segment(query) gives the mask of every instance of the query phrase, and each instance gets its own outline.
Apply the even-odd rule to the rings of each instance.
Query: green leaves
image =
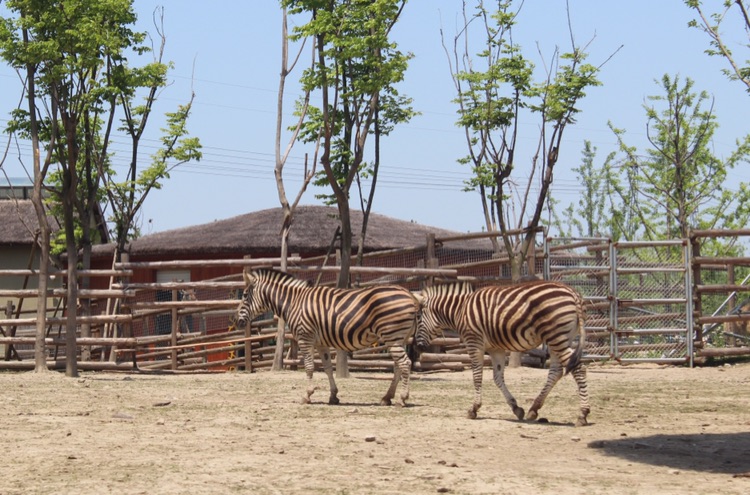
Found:
[[[724,0],[723,9],[713,12],[705,11],[701,1],[695,0],[685,0],[686,6],[695,11],[699,18],[688,21],[688,26],[703,31],[709,38],[709,47],[705,51],[708,55],[723,57],[727,63],[727,68],[722,71],[730,80],[739,81],[747,87],[747,91],[750,92],[750,59],[748,55],[750,48],[750,4],[745,0]],[[733,48],[745,50],[744,60],[733,53]],[[747,38],[744,43],[736,41],[743,37]]]
[[[42,144],[49,149],[54,172],[52,183],[58,186],[52,196],[59,201],[66,216],[66,232],[75,232],[74,226],[67,225],[70,211],[75,211],[75,220],[85,230],[93,221],[86,217],[92,210],[91,201],[99,202],[106,196],[111,204],[119,248],[123,247],[134,227],[133,221],[149,190],[160,187],[172,168],[189,160],[200,160],[200,141],[188,136],[186,125],[192,102],[167,115],[160,148],[154,155],[152,165],[144,170],[138,170],[139,144],[155,102],[157,89],[164,87],[171,64],[162,62],[164,39],[154,61],[139,67],[129,65],[128,56],[148,53],[152,49],[144,43],[147,34],[133,31],[132,27],[136,20],[132,0],[60,0],[55,2],[34,0],[6,0],[6,8],[16,16],[0,19],[0,56],[12,66],[24,70],[31,66],[35,88],[33,102],[39,110],[32,113],[20,110],[14,112],[8,130],[29,137],[32,132],[31,117],[46,110],[48,114],[38,117],[36,133]],[[131,138],[131,148],[126,161],[131,165],[124,180],[116,180],[110,165],[109,143],[116,118],[122,116],[122,130]],[[74,196],[66,192],[68,184],[77,186]]]
[[[732,184],[730,189],[724,189],[728,173],[734,165],[749,158],[750,138],[740,143],[727,160],[716,157],[713,152],[712,139],[718,124],[712,111],[713,101],[705,91],[694,92],[692,80],[664,75],[660,82],[663,93],[648,98],[649,104],[644,106],[647,122],[647,134],[651,147],[639,154],[637,148],[624,144],[624,131],[613,128],[620,144],[620,151],[624,158],[619,169],[627,175],[629,193],[621,193],[622,206],[628,205],[642,221],[638,230],[628,234],[643,239],[660,239],[687,238],[689,228],[707,229],[744,227],[750,219],[750,211],[745,205],[749,198],[746,184]]]
[[[597,77],[600,68],[585,63],[586,53],[574,46],[569,53],[560,54],[557,48],[548,67],[537,68],[525,55],[522,47],[513,41],[513,29],[517,22],[520,10],[512,11],[512,2],[498,2],[496,11],[490,12],[480,0],[475,11],[454,39],[453,54],[449,54],[458,108],[457,125],[465,130],[468,155],[459,159],[459,163],[471,166],[473,177],[466,182],[466,190],[479,190],[486,219],[491,211],[495,218],[488,220],[487,229],[499,225],[501,229],[537,227],[552,179],[551,170],[556,163],[565,127],[574,123],[580,100],[585,97],[587,89],[600,84]],[[535,208],[528,219],[526,207],[534,202],[528,192],[531,188],[526,186],[526,196],[517,198],[520,205],[511,203],[511,188],[523,189],[512,176],[515,167],[517,142],[522,132],[519,122],[522,117],[538,119],[539,124],[534,127],[536,136],[524,137],[540,143],[536,155],[530,158],[534,168],[528,180],[539,184],[539,177],[534,177],[534,169],[541,172],[541,187]],[[511,227],[506,225],[512,215],[517,223]],[[478,34],[479,43],[469,38]],[[469,47],[475,47],[475,54],[468,53]]]
[[[357,176],[363,178],[366,173],[374,173],[375,168],[369,169],[365,159],[366,143],[370,135],[386,136],[400,123],[408,121],[415,113],[411,107],[412,100],[399,94],[396,85],[402,81],[411,55],[400,52],[397,45],[389,40],[390,31],[397,20],[404,2],[396,0],[339,0],[326,2],[310,0],[281,1],[291,15],[310,14],[309,21],[296,26],[290,39],[309,37],[315,39],[317,52],[314,64],[303,73],[301,80],[304,91],[319,92],[322,103],[319,107],[309,106],[299,136],[300,141],[311,143],[322,142],[321,161],[324,169],[319,175],[316,185],[329,184],[333,191],[333,202],[348,196],[350,188]]]

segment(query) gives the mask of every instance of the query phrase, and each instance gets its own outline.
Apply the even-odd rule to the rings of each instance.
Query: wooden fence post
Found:
[[[252,343],[249,339],[251,336],[251,326],[252,325],[248,324],[245,329],[245,333],[244,334],[246,339],[244,343],[244,365],[245,371],[249,372],[253,372],[252,357]]]
[[[439,260],[436,255],[436,237],[434,233],[428,233],[426,237],[426,251],[425,268],[435,269],[439,267]],[[434,285],[434,276],[428,276],[425,281],[425,286],[430,286]]]
[[[116,363],[118,360],[117,356],[118,350],[117,345],[113,344],[110,348],[109,362]],[[113,322],[109,324],[105,324],[105,337],[107,333],[106,329],[109,325],[111,329],[111,336],[116,339],[118,335],[118,327],[117,323]],[[129,262],[129,253],[121,253],[120,262],[124,264]],[[119,299],[113,304],[112,311],[113,315],[118,313],[120,308]],[[119,283],[125,284],[128,279],[121,279]],[[135,348],[133,351],[133,361],[135,366]],[[127,328],[131,331],[131,335],[125,335],[132,337],[132,328]],[[104,352],[102,349],[102,360],[104,360]],[[115,264],[113,259],[112,267],[114,268]],[[110,289],[111,287],[112,278],[110,278]],[[116,260],[116,253],[115,258]]]
[[[732,322],[727,325],[730,331],[727,337],[727,343],[729,347],[735,347],[737,343],[736,335],[739,324]],[[727,263],[727,283],[730,285],[736,285],[735,272],[735,263]],[[727,308],[729,313],[733,315],[736,305],[736,297],[732,297],[728,302]]]
[[[171,353],[171,364],[172,370],[177,370],[178,366],[178,352],[176,347],[177,345],[177,334],[179,327],[178,307],[171,307],[171,337],[170,344],[172,348]],[[171,294],[171,301],[178,301],[178,289],[172,289]]]
[[[0,353],[4,355],[6,361],[9,361],[12,347],[11,343],[7,347],[3,344],[4,345],[0,345]],[[7,300],[6,305],[5,314],[7,319],[11,319],[13,315],[13,304],[12,300]],[[6,336],[5,332],[3,331],[1,326],[0,331],[2,331],[2,335]],[[11,335],[6,335],[13,337],[12,333]]]

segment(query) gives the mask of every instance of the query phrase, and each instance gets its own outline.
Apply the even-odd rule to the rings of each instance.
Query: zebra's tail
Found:
[[[582,300],[579,299],[577,306],[577,323],[579,338],[577,346],[566,367],[566,373],[570,372],[576,368],[581,362],[586,339],[585,320],[585,309],[584,311]]]

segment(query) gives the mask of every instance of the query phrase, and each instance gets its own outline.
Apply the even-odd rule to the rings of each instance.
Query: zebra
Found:
[[[329,404],[339,404],[338,390],[333,376],[329,349],[334,348],[341,351],[353,351],[367,348],[379,341],[386,345],[394,362],[394,375],[388,391],[381,400],[380,405],[391,405],[400,379],[402,385],[399,406],[405,406],[409,395],[409,381],[412,361],[405,352],[406,343],[414,334],[419,306],[417,299],[405,288],[393,285],[385,285],[356,289],[343,289],[323,287],[312,287],[305,281],[281,272],[264,269],[243,272],[246,287],[237,311],[237,326],[243,328],[257,315],[270,311],[285,320],[303,355],[308,387],[301,402],[310,404],[310,398],[316,389],[312,382],[314,366],[313,351],[318,349],[330,386]]]
[[[470,355],[475,394],[473,403],[467,414],[474,420],[481,405],[481,392],[484,352],[489,352],[493,368],[493,378],[517,418],[523,420],[525,413],[505,385],[504,372],[506,351],[524,351],[534,349],[543,343],[548,345],[550,356],[550,367],[546,384],[534,401],[525,418],[535,420],[548,394],[564,373],[570,372],[577,383],[581,414],[577,418],[576,426],[586,425],[590,410],[586,377],[586,369],[581,360],[585,337],[583,301],[578,293],[566,285],[554,282],[538,281],[509,286],[488,286],[475,290],[468,282],[455,282],[425,288],[418,297],[421,307],[415,339],[418,350],[424,351],[440,329],[452,329],[458,332]],[[578,346],[573,349],[572,340],[579,335]]]

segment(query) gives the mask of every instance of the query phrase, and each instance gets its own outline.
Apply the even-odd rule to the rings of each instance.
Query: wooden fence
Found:
[[[117,264],[113,270],[93,270],[78,272],[81,277],[108,277],[108,290],[79,290],[78,299],[90,302],[91,314],[77,316],[78,367],[83,370],[223,371],[233,369],[252,370],[271,366],[276,345],[278,321],[270,317],[256,322],[243,332],[234,328],[232,322],[244,284],[240,274],[209,280],[131,284],[130,279],[137,269],[184,269],[193,266],[220,265],[238,268],[278,264],[279,259],[201,260]],[[607,259],[608,241],[600,239],[561,243],[550,247],[548,239],[542,239],[529,255],[524,274],[565,280],[587,298],[588,324],[587,356],[591,359],[617,359],[630,353],[663,355],[679,345],[672,342],[654,342],[647,347],[632,338],[621,340],[629,334],[616,326],[655,321],[660,318],[686,319],[684,314],[671,313],[630,316],[623,314],[613,324],[610,271]],[[750,298],[742,298],[750,292],[750,257],[708,258],[700,255],[703,241],[724,236],[750,236],[750,230],[746,231],[695,231],[690,241],[693,314],[695,358],[698,362],[712,357],[750,356]],[[448,238],[429,236],[427,246],[368,254],[360,267],[352,267],[353,284],[364,286],[381,283],[397,283],[416,291],[438,279],[467,278],[481,283],[510,283],[508,260],[496,254],[489,242],[494,234],[484,233]],[[0,369],[34,369],[35,318],[36,289],[0,290],[0,298],[7,298],[4,317],[0,317]],[[65,368],[66,290],[55,286],[46,292],[51,304],[47,315],[45,344],[49,368]],[[433,352],[423,353],[414,366],[418,370],[464,369],[470,360],[456,335],[437,340]],[[333,284],[338,270],[333,257],[292,259],[290,271],[317,284]],[[370,370],[391,369],[393,364],[385,349],[377,347],[353,353],[348,361],[352,369]],[[283,340],[284,366],[291,368],[303,366],[288,333]],[[0,270],[0,277],[37,277],[36,270]],[[527,365],[544,364],[545,351],[538,350],[525,355]],[[53,276],[65,279],[65,272],[53,272]]]
[[[78,368],[84,370],[198,371],[253,370],[271,366],[276,345],[278,321],[274,318],[260,319],[244,330],[234,329],[233,320],[244,284],[240,274],[204,281],[180,281],[153,283],[129,283],[134,270],[161,268],[171,269],[213,265],[239,268],[280,264],[278,259],[230,260],[195,260],[160,262],[117,263],[114,270],[80,272],[82,276],[92,277],[103,276],[111,279],[108,290],[78,290],[78,296],[91,302],[90,307],[104,310],[99,314],[77,315],[79,334],[75,342],[79,350]],[[0,369],[24,370],[34,368],[36,317],[27,317],[17,310],[24,302],[37,297],[36,289],[0,290],[0,297],[15,298],[16,304],[8,300],[5,318],[0,318],[0,348],[6,359],[0,362]],[[455,270],[414,268],[352,267],[352,274],[369,279],[363,284],[390,282],[393,276],[413,281],[428,276],[455,277]],[[46,346],[49,369],[65,368],[65,311],[54,306],[46,319]],[[384,346],[376,346],[353,354],[349,360],[350,368],[362,370],[392,369],[393,363]],[[306,264],[322,261],[293,258],[290,270],[300,277],[320,280],[320,275],[335,276],[338,267]],[[303,365],[289,334],[285,334],[283,364],[291,369]],[[0,276],[38,277],[36,270],[0,270]],[[58,300],[65,307],[66,290],[56,287],[47,291],[47,296]],[[442,367],[434,361],[424,365],[424,369],[437,369]],[[88,336],[80,336],[80,327],[89,325]],[[455,369],[455,364],[446,362],[445,369]],[[54,276],[65,276],[64,272],[55,272]]]

